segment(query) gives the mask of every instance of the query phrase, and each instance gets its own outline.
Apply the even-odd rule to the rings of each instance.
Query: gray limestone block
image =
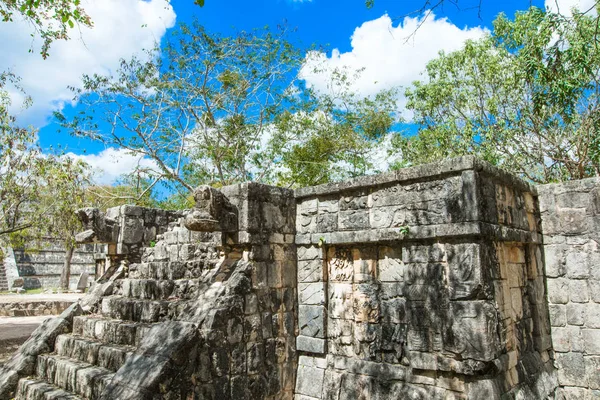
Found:
[[[353,210],[349,211],[340,211],[338,221],[338,226],[340,230],[358,230],[365,229],[369,228],[369,212],[366,210]]]
[[[446,261],[446,248],[444,244],[440,243],[434,243],[433,245],[419,244],[412,244],[405,247],[402,252],[402,261],[405,263],[417,263],[440,262]]]
[[[296,211],[297,209],[297,215],[313,215],[317,213],[318,209],[318,199],[314,198],[310,199],[305,199],[298,203],[297,206]]]
[[[121,233],[121,239],[124,243],[129,244],[139,243],[143,240],[144,234],[144,223],[143,219],[139,218],[125,218]]]
[[[127,389],[126,393],[131,394],[135,394],[133,399],[143,399],[148,398],[147,393],[157,390],[160,383],[169,379],[172,374],[172,370],[170,364],[169,359],[155,355],[147,355],[133,354],[117,372],[114,376],[112,382],[102,393],[101,400],[110,400],[120,398],[130,398],[128,397],[119,397],[123,395],[122,389]]]
[[[368,196],[364,193],[357,193],[343,196],[339,199],[339,211],[353,210],[366,209],[368,204]]]
[[[586,307],[585,314],[585,326],[589,328],[600,329],[600,304],[594,303],[587,303],[589,304],[581,305]]]
[[[572,352],[570,353],[560,353],[556,354],[556,363],[558,370],[558,376],[559,384],[563,386],[580,386],[588,384],[582,378],[586,377],[586,368],[584,360],[584,355],[581,353]]]
[[[480,248],[480,244],[472,244],[467,243],[461,244],[447,245],[448,278],[450,289],[450,299],[469,299],[478,296],[485,283],[482,277],[482,269]]]
[[[315,283],[298,283],[298,303],[301,305],[325,305],[325,282],[317,282]]]
[[[16,371],[4,368],[0,368],[0,398],[4,398],[8,399],[13,397],[12,396],[16,390],[19,379],[19,375]]]
[[[318,214],[316,221],[316,232],[332,232],[338,229],[338,213],[328,213],[326,214]]]
[[[587,384],[590,389],[600,390],[600,357],[596,356],[585,356],[585,366],[587,377],[586,375],[587,380]]]
[[[475,360],[485,361],[489,361],[497,357],[502,348],[497,329],[499,323],[497,313],[494,304],[484,301],[461,301],[459,302],[452,302],[449,310],[452,317],[450,328],[444,335],[444,348],[455,353],[461,353],[463,358],[471,358]]]
[[[141,341],[138,351],[142,356],[154,356],[169,359],[169,358],[178,363],[185,361],[188,355],[188,350],[193,347],[198,338],[198,331],[196,326],[192,323],[180,321],[169,321],[153,325]]]
[[[561,327],[566,325],[567,318],[566,317],[566,306],[559,304],[552,304],[548,305],[550,321],[552,327]]]
[[[320,368],[303,365],[299,365],[297,371],[297,376],[295,392],[297,394],[309,396],[319,399],[322,393],[325,370]]]
[[[583,329],[581,331],[583,343],[585,348],[585,352],[590,355],[600,355],[600,329]]]
[[[580,326],[584,325],[586,318],[586,304],[570,303],[566,305],[566,310],[567,324],[569,325]]]
[[[565,278],[556,278],[550,279],[547,280],[548,298],[551,304],[567,304],[569,301],[569,280]]]
[[[297,252],[298,260],[309,260],[322,259],[323,255],[323,251],[321,247],[315,246],[297,246]]]
[[[311,353],[320,354],[326,354],[326,340],[324,339],[305,336],[300,335],[296,339],[296,349],[299,351],[303,351]]]
[[[585,279],[589,278],[590,274],[590,266],[588,258],[588,252],[575,250],[567,252],[566,257],[566,268],[567,276],[572,279]]]
[[[318,282],[323,281],[324,277],[324,262],[319,258],[309,260],[302,260],[298,261],[298,265],[297,278],[299,283]]]
[[[324,338],[325,336],[325,309],[323,306],[299,305],[298,310],[298,324],[300,331],[300,335],[311,337]]]
[[[296,224],[297,240],[298,238],[298,234],[309,234],[316,231],[316,223],[317,219],[315,215],[298,215],[296,219]]]
[[[320,198],[318,204],[318,212],[319,214],[330,213],[337,213],[339,210],[339,202],[338,198]]]

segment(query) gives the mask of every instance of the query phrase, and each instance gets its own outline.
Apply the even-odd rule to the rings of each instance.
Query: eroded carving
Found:
[[[237,209],[229,200],[225,195],[218,190],[206,185],[197,188],[194,192],[194,197],[196,204],[193,210],[187,214],[184,224],[187,229],[194,231],[213,232],[213,231],[230,232],[237,231],[238,227],[238,214]]]

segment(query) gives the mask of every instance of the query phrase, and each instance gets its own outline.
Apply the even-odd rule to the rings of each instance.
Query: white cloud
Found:
[[[557,12],[570,17],[572,8],[576,8],[582,12],[586,12],[594,7],[597,1],[598,0],[545,0],[545,8],[553,12]],[[591,10],[595,14],[595,10]]]
[[[32,28],[28,23],[21,20],[0,24],[0,43],[2,43],[2,57],[0,57],[0,71],[9,69],[22,78],[21,84],[29,95],[33,96],[34,106],[19,114],[21,121],[38,126],[44,125],[52,111],[59,109],[72,100],[72,94],[66,86],[79,86],[81,74],[106,73],[118,67],[120,58],[128,58],[146,48],[152,48],[155,42],[160,41],[167,29],[174,25],[176,16],[170,4],[163,0],[104,0],[98,1],[88,0],[83,2],[83,6],[93,21],[93,28],[77,27],[70,32],[71,39],[67,41],[57,41],[52,44],[49,59],[43,60],[39,53],[41,42],[39,38],[33,42],[31,36]],[[28,52],[33,43],[34,48],[32,52]]]
[[[330,57],[320,52],[314,52],[308,55],[302,68],[301,75],[309,85],[319,90],[326,90],[329,77],[327,72],[314,72],[315,67],[331,71],[337,68],[353,70],[364,69],[359,78],[353,82],[352,89],[363,95],[372,95],[380,90],[394,86],[408,86],[415,80],[419,79],[428,61],[436,57],[441,50],[448,52],[460,49],[467,39],[479,39],[488,31],[482,27],[460,28],[453,24],[446,18],[437,18],[432,13],[425,19],[407,17],[395,27],[388,15],[364,23],[355,30],[351,38],[352,51],[341,53],[338,49],[334,49]]]
[[[157,171],[158,167],[155,161],[138,155],[132,155],[129,151],[122,149],[108,148],[97,154],[83,155],[79,155],[72,153],[67,153],[67,155],[75,159],[84,161],[91,166],[94,175],[94,179],[97,184],[106,185],[110,185],[114,183],[123,175],[134,171],[137,169],[149,169]]]

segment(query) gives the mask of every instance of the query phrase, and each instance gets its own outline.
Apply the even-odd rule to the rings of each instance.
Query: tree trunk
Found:
[[[69,285],[71,268],[71,264],[72,258],[74,251],[74,245],[67,245],[65,256],[64,264],[61,275],[60,281],[60,285],[61,289],[65,290],[69,290]]]

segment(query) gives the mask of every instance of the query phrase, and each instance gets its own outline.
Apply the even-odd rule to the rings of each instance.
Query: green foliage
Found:
[[[59,154],[43,153],[36,141],[36,132],[18,126],[14,117],[8,111],[11,104],[6,86],[10,84],[18,88],[18,79],[8,73],[2,73],[0,77],[0,172],[0,246],[9,244],[21,246],[30,241],[47,236],[62,238],[67,246],[73,246],[73,236],[79,225],[72,211],[85,204],[84,189],[87,184],[89,175],[85,164]]]
[[[15,14],[23,18],[33,26],[43,41],[41,49],[41,54],[43,58],[47,58],[51,43],[56,40],[68,39],[68,30],[73,28],[78,25],[90,27],[93,25],[91,20],[83,8],[80,0],[0,0],[0,17],[3,22],[11,21],[15,18]]]
[[[410,227],[406,225],[403,225],[398,228],[398,232],[403,236],[407,236],[409,234],[410,228]]]
[[[396,167],[434,161],[446,157],[473,154],[516,173],[534,182],[542,183],[570,179],[577,179],[600,174],[599,99],[600,54],[598,46],[597,18],[576,12],[570,17],[545,12],[534,7],[527,11],[517,13],[513,21],[501,15],[494,21],[494,33],[478,41],[467,42],[463,50],[441,55],[427,65],[426,80],[416,83],[407,90],[408,108],[414,111],[415,121],[420,127],[419,135],[409,137],[395,137],[395,151],[401,150],[403,159]]]
[[[375,145],[383,140],[395,120],[395,90],[389,90],[371,98],[361,98],[350,90],[352,76],[344,71],[333,71],[331,91],[322,94],[304,86],[297,75],[304,61],[304,53],[289,42],[287,29],[283,27],[273,30],[266,28],[227,37],[207,32],[199,23],[183,25],[170,36],[159,57],[156,50],[149,52],[148,60],[134,59],[122,62],[120,69],[110,76],[86,76],[83,80],[83,89],[75,91],[77,99],[86,109],[72,120],[56,114],[63,125],[76,134],[86,136],[154,160],[157,167],[134,171],[148,178],[148,190],[162,182],[179,194],[165,203],[177,200],[183,207],[186,203],[185,194],[200,184],[225,185],[249,180],[293,186],[320,183],[349,176],[361,175],[371,167],[368,155]]]

